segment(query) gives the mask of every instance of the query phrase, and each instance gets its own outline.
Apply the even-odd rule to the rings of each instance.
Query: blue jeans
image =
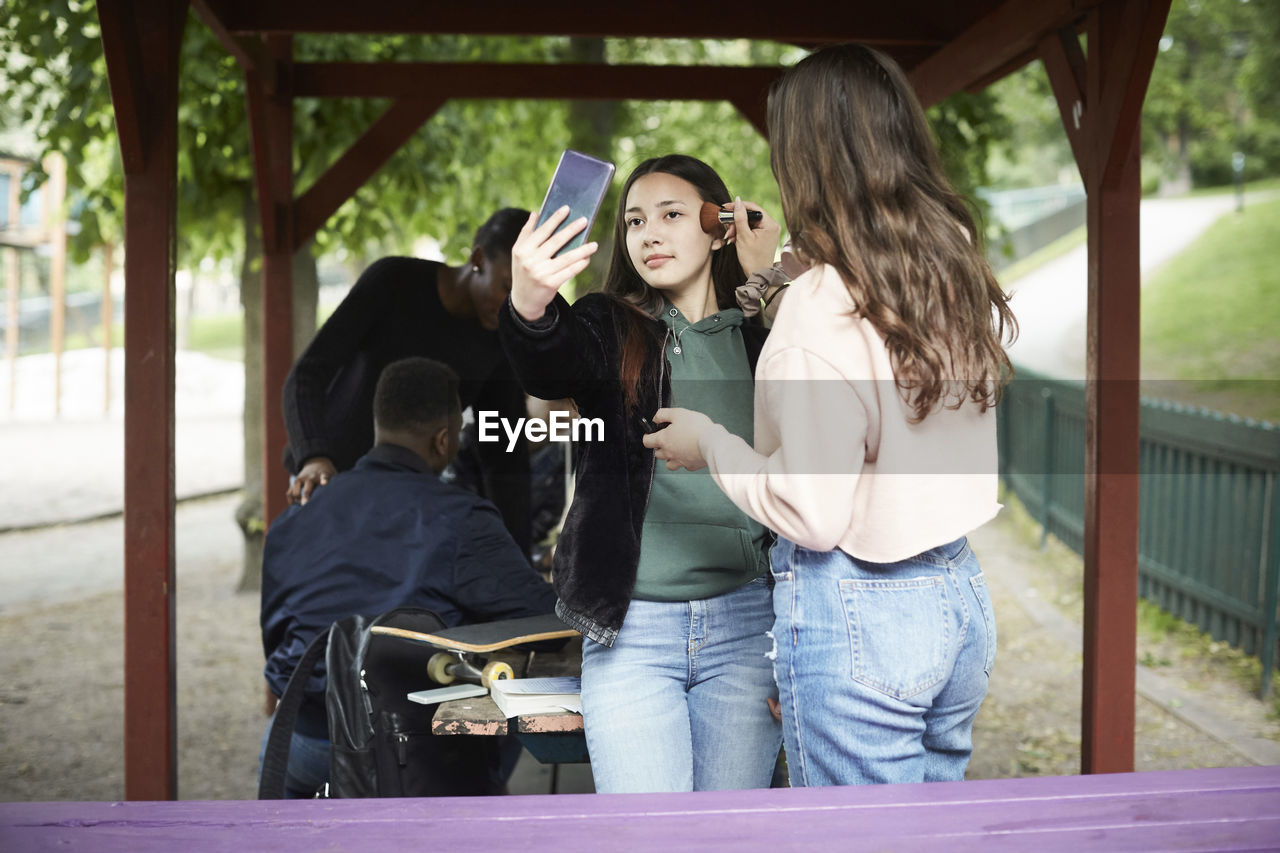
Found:
[[[770,556],[775,580],[775,661],[791,785],[800,786],[962,780],[971,753],[973,721],[985,696],[996,649],[996,632],[991,600],[980,567],[965,538],[893,564],[877,564],[856,559],[839,550],[816,553],[780,537]]]
[[[327,739],[314,738],[295,731],[292,734],[285,783],[285,798],[311,798],[329,779],[330,743]],[[274,715],[264,734],[259,755],[259,773],[261,777],[262,760],[274,719]]]
[[[582,694],[585,731],[596,790],[601,793],[712,790],[768,787],[781,741],[781,729],[768,710],[766,698],[778,696],[768,655],[773,614],[768,578],[763,577],[730,592],[708,599],[677,602],[633,600],[613,647],[583,640]]]

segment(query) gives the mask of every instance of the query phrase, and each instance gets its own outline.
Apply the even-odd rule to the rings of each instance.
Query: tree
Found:
[[[1280,67],[1276,37],[1280,28],[1280,17],[1275,0],[1176,0],[1171,7],[1143,109],[1144,151],[1174,177],[1175,186],[1226,184],[1232,180],[1232,152],[1244,151],[1248,176],[1271,174],[1280,166],[1280,127],[1276,107],[1276,74]]]

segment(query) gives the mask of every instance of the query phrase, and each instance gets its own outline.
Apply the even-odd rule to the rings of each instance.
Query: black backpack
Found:
[[[497,738],[460,735],[438,736],[431,733],[431,719],[438,706],[413,703],[406,694],[431,686],[426,674],[428,661],[434,649],[412,641],[369,632],[375,624],[433,633],[446,627],[436,614],[420,608],[399,608],[375,617],[354,616],[338,621],[315,638],[304,653],[281,698],[264,753],[258,799],[283,798],[291,736],[306,684],[323,653],[327,672],[325,702],[331,746],[328,797],[342,798],[501,794],[504,790]]]

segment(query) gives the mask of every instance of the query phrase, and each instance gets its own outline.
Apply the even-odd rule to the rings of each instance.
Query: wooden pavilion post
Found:
[[[104,358],[103,414],[110,414],[112,395],[112,374],[113,320],[114,308],[111,284],[114,267],[114,242],[108,241],[102,245],[103,278],[102,283],[102,300],[100,304],[100,321],[102,329],[102,342]]]
[[[9,373],[9,391],[8,406],[11,412],[16,409],[17,363],[19,340],[20,267],[18,249],[14,246],[3,247],[7,295],[6,304],[6,356]],[[21,172],[16,163],[9,163],[7,170],[9,178],[7,198],[0,201],[7,206],[9,228],[16,232],[20,224],[21,207],[20,202],[20,178]]]
[[[64,208],[66,199],[66,160],[58,153],[45,157],[44,166],[49,177],[45,195],[45,208],[43,212],[44,236],[50,247],[50,347],[53,358],[53,413],[56,418],[61,415],[62,382],[62,360],[65,348],[67,234]]]
[[[125,245],[126,313],[124,481],[125,796],[132,800],[171,800],[177,795],[174,612],[174,389],[175,385],[174,278],[176,263],[176,225],[178,58],[187,9],[185,0],[100,0],[98,10],[125,176]]]
[[[1087,19],[1088,55],[1084,54],[1074,27],[1066,27],[1042,39],[1040,48],[1087,191],[1088,269],[1084,622],[1084,667],[1082,689],[1082,773],[1129,772],[1134,766],[1137,577],[1139,501],[1139,298],[1140,112],[1170,0],[1114,0],[1091,11]]]
[[[296,244],[292,157],[293,141],[293,93],[292,44],[291,36],[265,36],[266,51],[261,67],[245,74],[257,194],[263,238],[262,315],[263,359],[263,509],[267,525],[286,507],[287,477],[281,463],[281,454],[288,441],[282,413],[282,389],[293,361],[292,266]]]

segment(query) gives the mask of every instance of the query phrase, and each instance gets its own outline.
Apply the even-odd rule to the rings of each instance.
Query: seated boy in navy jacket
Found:
[[[391,363],[380,375],[374,397],[375,446],[348,471],[339,474],[304,505],[289,506],[269,528],[264,551],[261,621],[268,689],[278,699],[312,638],[338,620],[356,614],[373,616],[403,605],[432,609],[449,626],[552,613],[556,599],[551,587],[534,571],[506,529],[495,505],[469,492],[442,482],[438,475],[457,452],[461,419],[457,374],[440,362],[417,357]],[[286,788],[290,796],[311,796],[328,778],[329,742],[324,700],[324,675],[313,675],[297,719],[290,752]]]

